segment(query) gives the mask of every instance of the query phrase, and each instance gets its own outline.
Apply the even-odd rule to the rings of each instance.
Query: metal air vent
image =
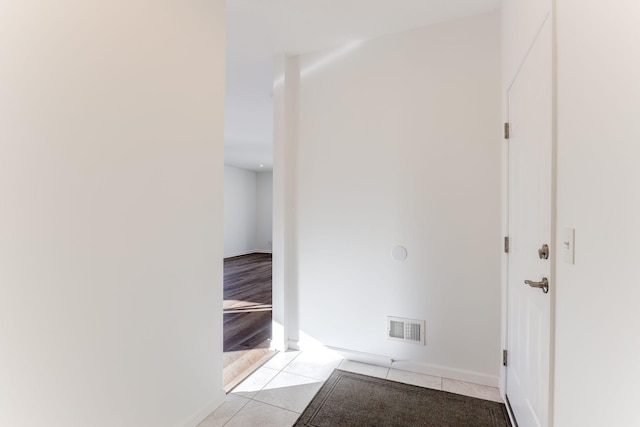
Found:
[[[426,344],[425,335],[426,321],[387,316],[387,338],[392,340],[415,343],[424,345]]]

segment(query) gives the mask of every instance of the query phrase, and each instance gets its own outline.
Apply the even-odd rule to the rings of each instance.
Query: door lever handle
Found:
[[[525,280],[525,284],[535,288],[540,288],[545,294],[548,293],[549,289],[549,283],[547,278],[543,277],[541,281],[537,282],[529,280]]]

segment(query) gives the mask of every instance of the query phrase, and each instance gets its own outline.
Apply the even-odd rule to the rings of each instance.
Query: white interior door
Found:
[[[526,284],[525,280],[540,282],[545,278],[550,278],[550,259],[541,259],[538,250],[545,244],[551,246],[552,132],[552,40],[550,20],[547,19],[508,93],[510,133],[508,145],[509,155],[509,200],[508,309],[508,357],[506,394],[519,427],[548,426],[550,337],[550,294]]]

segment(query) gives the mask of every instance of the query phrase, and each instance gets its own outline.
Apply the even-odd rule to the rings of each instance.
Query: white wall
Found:
[[[508,87],[515,78],[517,72],[521,65],[545,19],[551,13],[552,7],[551,0],[504,0],[502,4],[501,18],[502,35],[502,72],[504,85]]]
[[[272,172],[262,172],[258,173],[226,165],[224,169],[224,252],[225,258],[258,252],[269,253],[272,249],[269,243],[272,239]]]
[[[261,172],[257,174],[257,204],[256,208],[257,212],[256,227],[256,249],[262,252],[271,252],[273,236],[272,232],[273,202],[273,172]]]
[[[0,4],[0,247],[0,426],[192,426],[223,400],[221,368],[223,98],[224,76],[224,1],[196,2],[156,1],[152,7],[140,0],[99,2],[27,0]]]
[[[640,262],[640,134],[640,46],[637,42],[640,4],[631,0],[604,3],[595,1],[561,0],[557,2],[558,86],[558,237],[556,247],[561,248],[564,227],[576,228],[576,265],[565,264],[557,255],[557,282],[555,426],[640,425],[640,413],[637,409],[640,393],[637,385],[640,380],[640,326],[638,266]]]
[[[354,48],[301,56],[300,108],[297,171],[297,279],[301,333],[326,345],[393,357],[416,369],[497,386],[500,362],[500,253],[495,249],[500,241],[500,18],[497,12],[367,41]],[[420,346],[386,340],[386,315],[427,320],[427,346]],[[396,244],[408,249],[408,259],[404,262],[394,261],[389,254]]]
[[[225,257],[229,257],[251,253],[256,249],[257,188],[255,172],[228,166],[224,166],[224,251]]]

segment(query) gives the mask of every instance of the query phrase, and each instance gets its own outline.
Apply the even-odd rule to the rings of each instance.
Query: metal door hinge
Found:
[[[504,238],[504,251],[505,253],[509,253],[509,238],[510,237],[506,236]]]
[[[508,140],[510,135],[510,127],[508,122],[506,123],[504,123],[504,139]]]
[[[508,364],[508,350],[503,350],[503,366],[507,366]]]

